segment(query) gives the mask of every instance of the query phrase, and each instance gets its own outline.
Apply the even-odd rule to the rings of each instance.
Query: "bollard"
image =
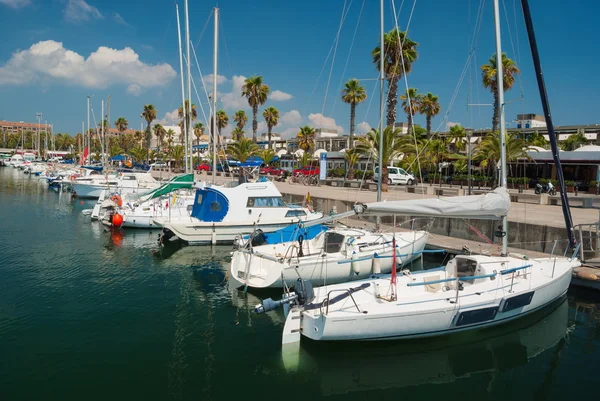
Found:
[[[576,197],[578,194],[578,186],[576,185],[574,187],[574,191]]]
[[[524,191],[523,185],[519,185],[518,188],[518,193],[523,193]]]

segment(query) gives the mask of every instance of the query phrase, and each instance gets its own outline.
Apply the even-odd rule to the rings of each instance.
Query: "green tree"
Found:
[[[384,69],[383,76],[388,80],[389,89],[387,99],[387,126],[393,126],[396,121],[396,108],[398,96],[398,80],[405,74],[410,73],[413,64],[416,60],[418,56],[416,48],[419,44],[411,40],[404,31],[400,31],[397,29],[393,29],[384,35]],[[380,69],[381,46],[377,46],[372,52],[373,61],[379,71]]]
[[[133,148],[136,146],[136,142],[137,142],[133,134],[129,133],[130,134],[125,134],[122,138],[122,143],[124,152],[127,153]]]
[[[243,130],[236,126],[233,130],[232,132],[232,136],[235,141],[239,140],[244,137],[244,132]]]
[[[130,152],[131,155],[136,162],[140,162],[140,163],[144,161],[148,158],[148,151],[146,148],[138,146],[138,147],[133,148]]]
[[[297,139],[298,147],[306,152],[310,152],[312,154],[314,148],[316,135],[314,128],[307,126],[302,126],[297,134]]]
[[[348,148],[353,148],[353,138],[355,130],[355,120],[356,106],[366,100],[367,96],[365,89],[362,85],[361,87],[359,80],[355,79],[351,79],[347,82],[346,82],[341,94],[342,96],[341,98],[343,102],[350,105],[350,125],[349,144]]]
[[[243,130],[248,120],[248,118],[244,110],[239,110],[234,113],[234,114],[232,118],[236,125],[239,130]]]
[[[128,121],[123,117],[119,117],[115,122],[115,126],[119,132],[120,136],[121,146],[123,146],[123,135],[126,130],[127,130],[128,126]]]
[[[271,161],[275,158],[275,153],[272,149],[268,148],[266,149],[262,149],[258,151],[257,150],[256,156],[260,157],[263,161],[265,165],[269,165]]]
[[[480,161],[480,166],[487,167],[489,171],[493,173],[493,182],[496,183],[496,167],[500,160],[500,135],[498,131],[486,135],[486,136],[475,150],[473,154],[473,159]],[[513,133],[506,133],[506,157],[507,163],[513,162],[520,158],[530,159],[527,153],[527,144],[523,139],[519,138]]]
[[[171,159],[174,163],[174,167],[181,167],[184,156],[185,151],[184,146],[180,145],[177,145],[170,149],[169,155]]]
[[[258,111],[258,107],[266,103],[270,89],[265,83],[264,85],[262,76],[253,76],[246,79],[244,84],[242,87],[242,96],[246,97],[249,105],[253,111],[253,122],[252,126],[253,132],[253,142],[257,143],[257,130],[258,124],[257,119]]]
[[[184,119],[187,128],[191,130],[192,125],[192,121],[197,118],[197,112],[195,104],[191,104],[191,116],[188,110],[189,110],[189,100],[185,100],[184,104],[181,105],[178,109],[178,115],[181,120],[178,124],[180,128],[180,142],[183,143],[185,142],[185,138]]]
[[[136,130],[134,136],[134,137],[136,141],[139,146],[142,146],[142,141],[144,137],[144,133],[142,131]]]
[[[221,137],[221,130],[228,125],[229,121],[229,118],[224,110],[218,110],[216,114],[216,121],[218,132],[219,137]]]
[[[204,134],[204,124],[200,122],[199,122],[194,125],[193,130],[194,135],[196,138],[196,143],[198,146],[201,138]]]
[[[440,113],[440,104],[438,100],[438,96],[432,94],[432,93],[428,93],[421,97],[420,108],[419,112],[426,116],[427,137],[430,138],[431,136],[431,122],[432,118]]]
[[[231,143],[227,148],[227,154],[236,160],[243,162],[247,160],[250,157],[256,154],[260,150],[258,146],[251,139],[243,138],[238,141]]]
[[[461,125],[458,124],[451,127],[449,131],[449,138],[453,143],[456,150],[460,152],[464,150],[467,144],[466,131]]]
[[[272,106],[270,106],[263,111],[263,116],[267,125],[268,131],[268,148],[271,149],[272,135],[272,130],[278,123],[280,115],[278,109]]]
[[[354,167],[358,162],[360,158],[360,153],[354,149],[348,149],[345,153],[345,159],[347,163],[348,170],[347,171],[347,176],[348,180],[353,180],[354,178]]]
[[[481,65],[482,75],[482,80],[484,87],[490,89],[493,95],[494,101],[494,110],[492,124],[492,131],[494,132],[498,130],[499,120],[499,96],[497,80],[497,58],[495,54],[489,59],[488,64]],[[514,84],[516,75],[520,72],[514,61],[510,59],[503,52],[502,57],[503,79],[504,92],[510,90]]]
[[[571,151],[576,149],[588,143],[588,140],[583,133],[578,132],[578,133],[570,135],[568,138],[560,143],[561,148],[566,151]]]
[[[164,127],[160,124],[155,124],[153,128],[154,132],[155,137],[156,135],[157,141],[157,146],[159,150],[162,149],[163,143],[164,138],[166,134],[166,131]]]
[[[420,111],[421,107],[421,95],[417,93],[417,88],[408,88],[403,95],[399,97],[403,100],[402,105],[403,109],[407,116],[408,124],[408,135],[412,137],[413,129],[413,119],[414,115]]]
[[[312,154],[308,152],[304,152],[301,156],[299,160],[300,167],[304,167],[310,165],[314,158]]]
[[[149,149],[150,149],[151,133],[151,123],[156,119],[157,115],[157,109],[151,104],[147,104],[149,105],[144,105],[143,111],[141,115],[147,123],[147,125],[144,139],[145,139],[146,156],[146,160],[148,159]]]
[[[528,135],[527,134],[525,140],[529,145],[533,146],[537,146],[545,148],[547,147],[548,143],[544,136],[537,131],[533,133]]]
[[[414,145],[410,142],[414,139],[407,135],[402,135],[401,129],[388,126],[383,130],[383,156],[381,160],[382,191],[388,192],[388,182],[389,178],[388,171],[388,166],[395,160],[405,153],[414,151]],[[368,157],[379,164],[379,147],[380,139],[378,130],[374,128],[364,137],[359,138],[356,148],[356,151]]]

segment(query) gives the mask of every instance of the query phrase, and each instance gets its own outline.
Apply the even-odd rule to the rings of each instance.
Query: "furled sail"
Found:
[[[365,215],[403,215],[408,216],[431,217],[459,218],[489,220],[495,220],[508,214],[510,207],[510,197],[506,189],[500,187],[491,192],[481,195],[475,195],[437,198],[379,202],[357,205],[355,207],[355,213]]]

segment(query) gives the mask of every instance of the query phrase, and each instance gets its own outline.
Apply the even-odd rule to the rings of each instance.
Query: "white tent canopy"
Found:
[[[297,157],[302,157],[303,153],[304,155],[304,151],[303,149],[299,149],[294,152],[294,153],[296,156]]]
[[[328,152],[324,149],[320,149],[316,150],[313,154],[313,157],[318,158],[319,158],[321,153],[326,153]]]

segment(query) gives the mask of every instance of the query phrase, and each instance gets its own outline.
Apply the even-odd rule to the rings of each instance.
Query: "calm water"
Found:
[[[248,294],[228,288],[225,274],[230,247],[185,247],[157,256],[156,232],[134,231],[112,234],[80,213],[93,203],[70,199],[68,195],[50,192],[38,181],[8,167],[0,169],[0,400],[259,400],[274,399],[297,400],[400,400],[441,398],[475,400],[534,400],[598,399],[597,369],[600,364],[600,297],[593,293],[571,291],[566,300],[524,321],[499,328],[423,341],[327,344],[303,342],[300,353],[281,353],[280,340],[283,318],[280,312],[256,317],[250,312],[260,297],[278,296],[278,292]]]

